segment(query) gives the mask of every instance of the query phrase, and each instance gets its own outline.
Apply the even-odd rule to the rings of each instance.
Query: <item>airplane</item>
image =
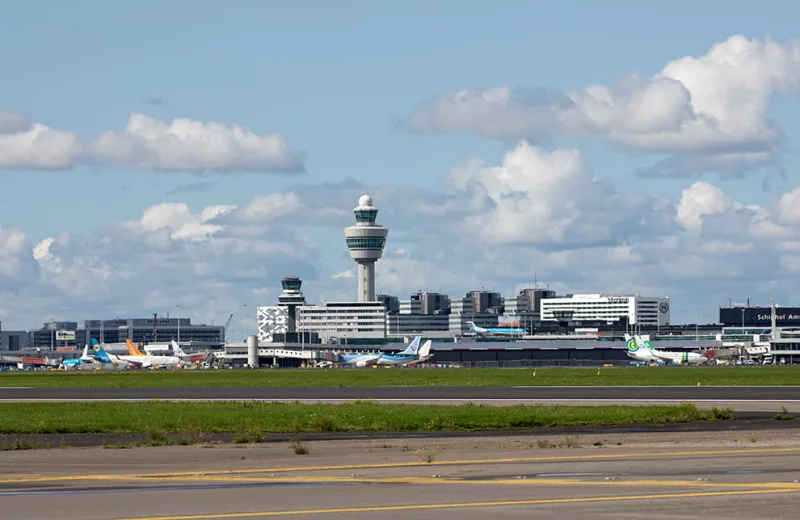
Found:
[[[653,362],[661,362],[661,360],[652,354],[651,350],[639,344],[636,338],[632,337],[628,334],[625,334],[625,338],[627,349],[626,353],[628,357],[636,361],[648,363]]]
[[[674,352],[658,350],[653,347],[649,340],[643,339],[638,335],[634,337],[636,342],[639,346],[647,349],[652,356],[662,361],[678,364],[702,364],[709,361],[706,356],[697,352]]]
[[[191,354],[187,354],[180,346],[175,340],[171,340],[171,344],[173,351],[174,355],[185,361],[195,362],[204,360],[207,356],[207,354],[199,353]]]
[[[82,354],[79,358],[71,359],[66,359],[62,361],[62,366],[65,370],[69,370],[71,368],[76,368],[80,365],[89,364],[93,364],[97,362],[93,357],[88,354],[88,350],[89,346],[86,344]]]
[[[492,335],[524,335],[528,333],[525,328],[509,328],[505,327],[491,328],[485,328],[476,326],[473,321],[468,321],[469,331],[481,336]]]
[[[354,366],[358,368],[362,368],[379,364],[379,360],[386,355],[379,353],[377,354],[344,354],[339,356],[338,363]],[[412,355],[416,358],[416,352],[419,347],[421,336],[417,336],[402,353],[398,355],[405,356]],[[316,366],[329,366],[334,363],[326,362],[321,362]],[[397,363],[387,363],[382,364],[398,364]]]
[[[433,354],[430,354],[431,340],[426,341],[421,348],[417,349],[419,341],[422,338],[418,335],[413,342],[403,351],[397,354],[392,355],[383,353],[376,363],[379,365],[404,365],[423,362],[431,358]]]
[[[133,365],[122,359],[116,355],[107,353],[94,337],[90,340],[94,354],[91,355],[104,366],[111,365],[116,368],[129,368]]]
[[[182,366],[183,362],[178,356],[154,356],[142,354],[130,339],[126,339],[130,355],[117,356],[120,360],[145,368],[149,368],[155,366],[164,366],[173,367]]]

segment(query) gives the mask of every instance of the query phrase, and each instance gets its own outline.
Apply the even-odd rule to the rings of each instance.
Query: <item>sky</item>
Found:
[[[800,44],[795,23],[800,7],[793,2],[677,1],[668,3],[489,1],[232,1],[52,2],[10,3],[0,21],[0,98],[0,320],[4,329],[34,329],[46,321],[176,314],[204,323],[224,323],[234,313],[234,337],[253,325],[255,305],[274,305],[283,275],[300,275],[308,302],[355,299],[356,284],[342,229],[354,222],[352,210],[361,194],[370,194],[379,210],[378,222],[390,229],[384,258],[377,263],[377,290],[404,298],[417,290],[445,292],[455,298],[480,287],[510,294],[537,281],[561,293],[602,292],[671,297],[672,322],[717,321],[719,306],[729,302],[800,304],[793,288],[800,282]]]

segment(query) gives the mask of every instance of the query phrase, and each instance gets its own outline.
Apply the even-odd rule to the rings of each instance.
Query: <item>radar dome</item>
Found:
[[[359,198],[358,205],[361,206],[372,206],[373,200],[372,202],[372,198],[368,195],[364,194]]]

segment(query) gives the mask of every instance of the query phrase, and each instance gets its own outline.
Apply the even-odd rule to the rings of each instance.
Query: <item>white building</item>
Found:
[[[380,302],[328,302],[322,305],[308,306],[301,306],[297,308],[297,332],[317,332],[322,343],[328,343],[332,339],[343,341],[348,338],[363,339],[381,339],[386,337],[387,320],[385,306]]]
[[[589,294],[575,294],[564,297],[541,299],[541,320],[546,321],[556,321],[554,311],[572,311],[571,321],[590,320],[617,321],[626,316],[629,324],[659,326],[665,326],[670,324],[670,306],[668,297],[649,297],[626,295]]]
[[[260,343],[272,343],[274,334],[286,334],[289,330],[289,308],[281,306],[259,306],[257,309],[257,336]]]

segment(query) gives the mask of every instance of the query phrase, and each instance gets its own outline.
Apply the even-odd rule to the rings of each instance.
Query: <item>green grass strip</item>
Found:
[[[114,388],[125,387],[159,388],[202,387],[378,387],[382,386],[421,387],[471,386],[475,387],[529,385],[548,386],[696,386],[698,382],[706,386],[758,386],[763,385],[800,386],[800,366],[707,367],[600,367],[600,376],[597,368],[533,368],[517,369],[489,368],[435,369],[334,369],[330,370],[310,369],[181,371],[79,372],[0,373],[0,387],[49,387],[56,388],[79,387]]]
[[[340,405],[248,402],[221,402],[207,403],[163,402],[155,400],[146,402],[114,403],[0,403],[0,434],[199,432],[362,432],[460,431],[662,423],[731,419],[734,414],[729,410],[703,411],[691,403],[669,406],[576,406],[524,405],[500,407],[470,404],[453,406],[382,404],[360,401]]]

